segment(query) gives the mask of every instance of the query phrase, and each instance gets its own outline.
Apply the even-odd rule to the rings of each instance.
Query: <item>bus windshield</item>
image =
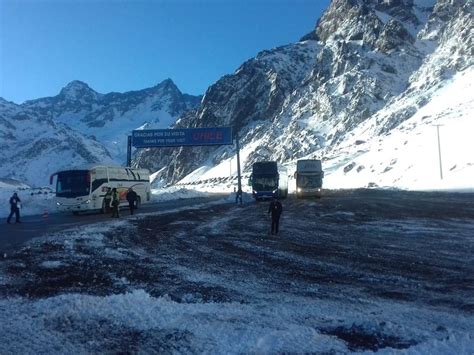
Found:
[[[90,178],[87,170],[76,170],[72,171],[67,171],[59,172],[57,176],[56,195],[58,197],[62,197],[71,198],[89,195],[90,189]]]
[[[320,188],[322,185],[322,180],[320,175],[316,175],[298,175],[297,178],[297,185],[298,187],[307,188]]]
[[[275,177],[254,177],[253,186],[254,190],[259,191],[272,191],[278,188],[278,179]]]

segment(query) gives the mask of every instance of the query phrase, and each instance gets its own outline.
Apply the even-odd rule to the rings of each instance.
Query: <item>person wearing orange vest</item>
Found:
[[[112,217],[120,218],[119,208],[120,200],[120,195],[116,188],[113,188],[112,191]]]

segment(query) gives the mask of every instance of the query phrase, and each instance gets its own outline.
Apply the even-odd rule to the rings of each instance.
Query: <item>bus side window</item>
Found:
[[[108,182],[106,178],[102,178],[104,179],[94,179],[92,183],[92,192],[93,192],[97,189],[103,184],[106,184]]]

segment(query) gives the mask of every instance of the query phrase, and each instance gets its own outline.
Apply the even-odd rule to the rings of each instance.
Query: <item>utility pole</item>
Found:
[[[131,167],[131,159],[132,141],[132,136],[129,135],[127,138],[127,161],[126,165],[127,167]]]
[[[238,184],[238,188],[236,198],[236,204],[238,200],[239,201],[241,206],[242,204],[242,195],[241,176],[240,157],[240,152],[239,137],[237,132],[235,136],[236,138],[236,142],[237,160],[237,164]]]
[[[440,177],[441,181],[443,179],[442,162],[441,153],[440,136],[439,127],[443,125],[438,124],[436,125],[435,125],[437,129],[437,133],[438,147],[439,163],[440,173]]]

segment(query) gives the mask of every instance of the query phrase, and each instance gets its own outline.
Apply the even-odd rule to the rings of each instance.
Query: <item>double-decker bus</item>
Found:
[[[136,169],[125,167],[103,166],[95,165],[69,169],[59,171],[50,176],[50,185],[56,180],[56,203],[59,211],[69,211],[75,214],[84,211],[99,210],[105,213],[106,209],[104,201],[104,197],[109,187],[118,189],[120,197],[120,206],[129,204],[125,198],[129,188],[133,188],[138,197],[137,202],[137,208],[143,203],[149,202],[151,197],[149,171],[145,169]]]
[[[252,167],[252,173],[249,179],[249,184],[252,188],[252,195],[256,200],[270,198],[274,197],[283,198],[287,197],[288,191],[288,180],[287,169],[279,164],[275,161],[265,161],[261,162],[255,162]]]
[[[313,159],[305,159],[303,160],[297,160],[297,166],[296,171],[294,175],[296,180],[296,194],[297,198],[308,197],[316,197],[321,198],[324,173],[322,167],[321,160]]]

